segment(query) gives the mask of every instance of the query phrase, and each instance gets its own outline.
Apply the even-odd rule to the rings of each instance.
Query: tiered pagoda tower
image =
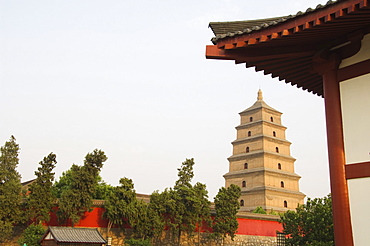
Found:
[[[237,131],[237,139],[232,142],[233,148],[233,155],[228,158],[229,162],[229,172],[224,175],[227,188],[231,183],[240,186],[242,191],[240,199],[241,211],[251,211],[260,206],[267,211],[273,210],[280,212],[295,209],[298,204],[303,204],[305,195],[299,191],[299,183],[300,176],[294,172],[294,165],[295,159],[290,154],[290,147],[291,143],[285,139],[285,132],[286,128],[281,123],[281,117],[282,113],[267,105],[263,100],[262,91],[259,89],[257,100],[252,106],[240,113],[241,119],[241,124],[236,127]]]

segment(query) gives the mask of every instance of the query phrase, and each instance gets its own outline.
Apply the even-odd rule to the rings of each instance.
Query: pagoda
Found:
[[[232,156],[228,158],[229,164],[229,172],[224,175],[226,187],[232,184],[238,185],[241,189],[240,206],[240,211],[252,211],[258,207],[262,207],[265,211],[273,211],[282,212],[295,209],[298,204],[303,204],[305,195],[299,191],[299,180],[301,177],[294,172],[294,164],[296,159],[290,155],[290,142],[286,140],[285,133],[286,127],[281,124],[281,117],[282,113],[267,105],[263,100],[262,91],[259,89],[257,100],[253,105],[240,113],[241,119],[241,123],[236,127],[237,133],[237,139],[232,142],[233,148],[233,152]]]

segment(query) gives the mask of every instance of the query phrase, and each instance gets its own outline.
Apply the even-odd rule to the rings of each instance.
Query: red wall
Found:
[[[242,218],[238,218],[239,227],[236,234],[247,235],[267,236],[276,237],[276,231],[282,231],[282,226],[279,222],[275,221],[262,220],[254,219]],[[96,207],[90,212],[86,212],[84,217],[80,221],[80,222],[74,225],[77,227],[107,227],[108,221],[102,217],[103,213],[104,213],[105,209],[100,207]],[[52,213],[50,222],[46,225],[55,226],[71,226],[71,223],[67,223],[62,225],[59,224],[55,213]],[[200,231],[210,231],[210,228],[204,228]]]
[[[76,227],[95,227],[93,228],[100,227],[107,227],[108,223],[107,219],[102,218],[103,212],[104,214],[105,209],[100,207],[96,207],[90,212],[86,212],[84,217],[81,219],[79,223],[75,224]],[[61,224],[59,224],[57,218],[56,213],[52,213],[50,221],[47,225],[52,226],[60,226]],[[63,224],[61,225],[64,226],[72,226],[72,225],[70,222]]]
[[[239,227],[237,232],[236,234],[248,235],[269,236],[275,237],[276,235],[276,231],[282,231],[283,229],[282,224],[276,221],[272,221],[262,220],[252,219],[238,218]]]

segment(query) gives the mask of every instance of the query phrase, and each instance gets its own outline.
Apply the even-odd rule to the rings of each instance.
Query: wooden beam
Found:
[[[346,178],[349,179],[361,178],[370,177],[370,162],[364,162],[360,163],[352,164],[347,164],[345,167],[346,174]]]

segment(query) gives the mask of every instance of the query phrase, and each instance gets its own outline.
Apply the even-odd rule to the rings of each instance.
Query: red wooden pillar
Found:
[[[337,246],[353,246],[353,241],[348,192],[348,188],[345,173],[345,157],[341,108],[339,83],[337,77],[337,72],[340,59],[335,54],[331,54],[324,64],[320,64],[320,72],[323,77],[325,108],[326,120],[328,152],[329,161],[330,181],[332,196],[335,244]]]

